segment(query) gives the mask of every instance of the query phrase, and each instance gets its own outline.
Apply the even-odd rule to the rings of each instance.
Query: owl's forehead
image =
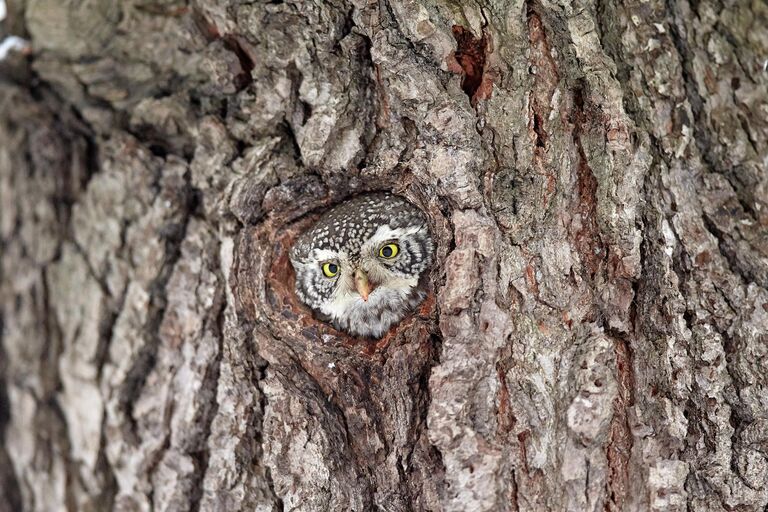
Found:
[[[379,224],[375,226],[371,223],[367,224],[353,221],[346,223],[342,221],[338,221],[333,224],[323,226],[313,232],[312,237],[312,244],[315,248],[331,250],[344,250],[348,252],[353,252],[358,251],[364,242],[372,235]]]
[[[378,233],[389,232],[392,237],[407,233],[412,225],[423,225],[424,219],[420,211],[403,199],[389,194],[373,194],[356,198],[336,207],[324,214],[312,228],[304,234],[303,240],[310,250],[343,251],[350,255],[358,253],[363,245]]]

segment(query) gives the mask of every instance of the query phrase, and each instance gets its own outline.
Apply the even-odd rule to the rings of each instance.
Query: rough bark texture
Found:
[[[233,0],[17,0],[1,30],[30,37],[35,52],[0,64],[0,510],[487,511],[526,510],[765,510],[768,505],[768,97],[768,7],[760,0],[515,1],[387,0],[245,2]],[[362,191],[382,189],[404,194],[428,213],[439,248],[429,298],[417,312],[377,343],[352,339],[314,320],[294,297],[286,251],[292,240],[322,209]]]

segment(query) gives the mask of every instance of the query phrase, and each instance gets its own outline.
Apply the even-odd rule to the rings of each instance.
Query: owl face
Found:
[[[301,236],[292,247],[290,258],[296,273],[296,292],[299,299],[313,310],[318,317],[353,335],[378,338],[423,300],[424,294],[422,278],[431,263],[434,246],[423,213],[403,198],[385,193],[375,193],[356,197],[330,210],[321,217],[315,225]]]

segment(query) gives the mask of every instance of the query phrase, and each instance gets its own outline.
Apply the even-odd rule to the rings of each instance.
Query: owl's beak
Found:
[[[370,290],[370,286],[369,282],[368,277],[364,270],[358,268],[355,272],[355,276],[354,279],[356,288],[359,294],[360,294],[364,301],[367,301],[369,296]]]

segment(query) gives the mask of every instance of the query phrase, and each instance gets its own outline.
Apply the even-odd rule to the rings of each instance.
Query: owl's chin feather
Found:
[[[337,329],[347,332],[355,336],[375,338],[379,338],[393,326],[405,317],[407,313],[421,302],[425,295],[417,286],[418,280],[414,279],[395,288],[383,284],[378,286],[370,292],[367,302],[357,292],[348,292],[339,294],[322,312]]]

